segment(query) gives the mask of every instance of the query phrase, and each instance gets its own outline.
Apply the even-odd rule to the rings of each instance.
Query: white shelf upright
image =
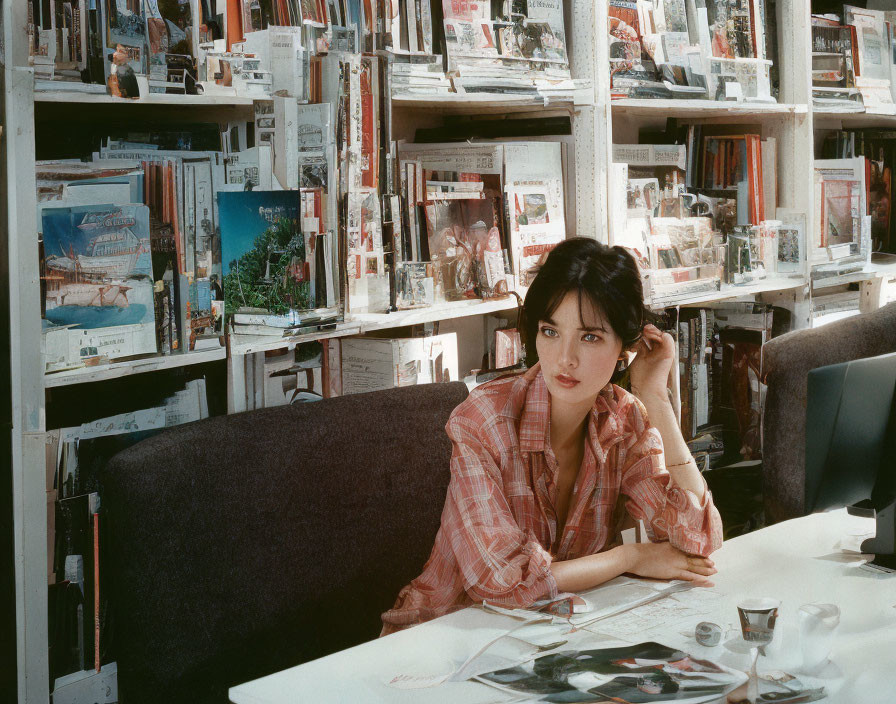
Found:
[[[36,213],[34,120],[33,113],[33,75],[28,65],[26,2],[5,2],[0,5],[2,24],[0,31],[0,60],[2,64],[2,117],[4,129],[0,151],[2,162],[0,185],[5,213],[2,225],[9,268],[10,348],[9,353],[12,399],[12,466],[18,699],[21,704],[47,704],[49,697],[47,586],[46,581],[47,539],[44,432],[45,424],[41,361],[40,292],[36,242]]]

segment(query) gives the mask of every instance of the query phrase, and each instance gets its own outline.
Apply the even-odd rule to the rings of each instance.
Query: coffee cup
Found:
[[[780,601],[772,598],[755,598],[741,601],[737,606],[743,638],[747,642],[760,648],[760,652],[763,652],[763,648],[773,640],[778,614]]]

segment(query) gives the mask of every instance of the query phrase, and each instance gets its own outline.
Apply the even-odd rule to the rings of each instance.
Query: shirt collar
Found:
[[[550,395],[538,362],[523,375],[529,382],[520,422],[519,439],[521,452],[544,452],[550,430]],[[606,453],[599,440],[599,417],[602,412],[608,414],[605,422],[611,422],[614,427],[604,429],[612,431],[617,429],[615,414],[611,412],[609,401],[613,396],[612,385],[608,384],[599,394],[591,411],[587,431],[591,446],[599,463],[604,463]]]

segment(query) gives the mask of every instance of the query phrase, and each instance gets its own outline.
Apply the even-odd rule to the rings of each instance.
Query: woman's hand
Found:
[[[629,367],[632,390],[635,395],[644,402],[650,397],[668,399],[667,391],[670,373],[675,357],[675,343],[671,335],[662,332],[653,325],[645,325],[642,338],[635,347],[636,357]]]
[[[697,586],[710,587],[714,584],[707,579],[717,572],[713,562],[708,558],[688,554],[674,547],[668,541],[659,543],[640,543],[624,545],[624,549],[628,550],[628,567],[626,571],[643,577],[659,579],[678,579],[692,582]]]

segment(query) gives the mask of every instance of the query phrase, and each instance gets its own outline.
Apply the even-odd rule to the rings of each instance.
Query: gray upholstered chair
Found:
[[[814,368],[888,353],[896,351],[896,302],[873,312],[831,323],[816,329],[795,331],[771,340],[763,348],[762,370],[765,381],[768,385],[763,421],[763,491],[766,522],[773,523],[804,515],[805,436],[807,373]]]
[[[102,557],[111,613],[122,704],[141,702],[225,702],[227,687],[378,637],[381,613],[392,605],[399,589],[420,573],[435,540],[448,483],[451,445],[443,429],[452,410],[468,395],[465,385],[457,382],[397,389],[209,419],[169,430],[123,451],[112,460],[101,482],[105,533],[110,540]]]

